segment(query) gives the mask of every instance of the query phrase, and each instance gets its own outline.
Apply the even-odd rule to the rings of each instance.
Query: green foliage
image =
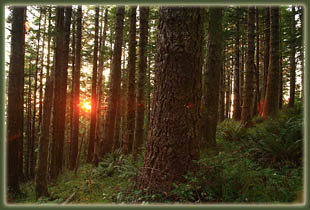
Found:
[[[302,132],[303,127],[302,108],[297,106],[293,109],[288,109],[279,113],[275,118],[269,118],[264,123],[258,124],[254,127],[248,129],[246,138],[243,139],[243,143],[245,147],[251,154],[253,159],[265,166],[276,167],[282,167],[284,163],[294,167],[300,166],[302,162],[303,147]]]
[[[240,141],[245,136],[246,132],[246,128],[244,128],[240,122],[235,121],[231,119],[225,119],[223,122],[218,125],[217,130],[217,138],[218,140],[222,140],[224,139],[227,141],[233,142],[236,141]]]

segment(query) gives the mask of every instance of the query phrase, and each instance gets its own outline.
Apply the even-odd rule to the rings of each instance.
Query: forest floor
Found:
[[[286,109],[278,114],[277,118],[264,120],[259,117],[253,118],[253,127],[246,129],[233,120],[226,120],[217,126],[217,149],[205,151],[201,151],[200,168],[195,174],[190,173],[185,176],[187,182],[180,185],[175,185],[170,198],[160,193],[147,196],[137,189],[136,185],[140,171],[139,169],[143,164],[143,156],[139,156],[138,161],[134,164],[130,156],[126,157],[117,152],[110,155],[99,163],[98,168],[91,164],[82,163],[77,173],[65,169],[56,182],[49,184],[50,198],[35,199],[34,182],[29,182],[22,184],[23,195],[11,201],[18,204],[62,204],[66,203],[75,204],[133,204],[168,203],[196,204],[223,203],[246,204],[250,203],[287,204],[303,202],[303,133],[303,115],[301,106],[291,109]],[[65,201],[71,197],[70,202]]]

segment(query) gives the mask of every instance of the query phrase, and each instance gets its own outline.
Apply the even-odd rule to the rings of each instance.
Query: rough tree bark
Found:
[[[104,65],[105,47],[107,26],[108,22],[108,8],[106,8],[104,13],[104,20],[103,25],[104,23],[101,39],[100,54],[99,63],[99,67],[98,86],[97,93],[98,101],[97,112],[96,131],[96,136],[97,142],[96,140],[97,145],[95,147],[95,154],[98,159],[99,157],[99,141],[101,137],[102,129],[102,124],[104,121],[104,117],[102,116],[102,112],[103,106],[101,105],[102,103],[102,99],[104,87],[103,69]]]
[[[241,118],[241,114],[240,97],[239,92],[240,94],[239,86],[240,88],[240,78],[239,74],[240,64],[240,50],[239,52],[240,45],[240,41],[239,43],[240,37],[240,20],[239,22],[240,16],[240,8],[237,8],[236,15],[237,15],[236,20],[236,28],[235,47],[235,62],[234,81],[234,90],[233,115],[233,119],[239,121]]]
[[[61,116],[60,110],[62,109],[60,101],[61,99],[61,83],[62,77],[61,79],[62,73],[61,75],[62,68],[61,66],[62,62],[63,42],[64,30],[63,32],[64,24],[64,7],[57,7],[56,12],[56,41],[55,39],[56,45],[55,52],[54,77],[54,81],[53,88],[54,86],[53,95],[54,95],[53,99],[53,103],[52,132],[51,147],[52,145],[51,151],[51,155],[50,178],[55,179],[58,175],[58,165],[59,147],[62,135],[65,131],[61,131],[61,123],[64,119]]]
[[[97,70],[98,50],[98,40],[99,20],[99,6],[96,6],[95,11],[95,32],[94,49],[93,64],[92,79],[92,83],[91,104],[91,118],[89,136],[87,162],[90,163],[93,159],[94,147],[96,140],[96,130],[97,106]]]
[[[147,54],[146,56],[147,51],[146,47],[148,40],[148,27],[149,7],[140,7],[140,29],[139,52],[139,57],[138,80],[137,101],[136,108],[137,112],[136,110],[135,134],[133,148],[133,157],[136,161],[137,155],[141,150],[141,147],[143,143],[144,131],[144,124],[145,102],[144,94],[145,86],[145,77],[147,65]]]
[[[267,84],[267,80],[269,64],[270,46],[270,8],[268,7],[264,9],[265,13],[264,15],[265,17],[265,30],[264,51],[264,67],[262,85],[262,89],[261,98],[264,99],[265,99]]]
[[[41,23],[42,11],[40,8],[39,24],[37,34],[37,44],[36,55],[35,74],[34,88],[33,95],[34,100],[33,105],[32,125],[32,138],[30,144],[30,151],[27,152],[31,153],[28,155],[30,156],[29,161],[30,161],[29,166],[29,175],[32,180],[34,177],[36,160],[35,153],[35,144],[37,137],[36,125],[36,121],[37,109],[36,110],[37,104],[37,96],[38,82],[39,60],[40,39],[41,35]]]
[[[115,32],[115,43],[114,45],[113,56],[111,74],[111,78],[109,98],[106,124],[104,128],[104,139],[103,139],[100,147],[102,156],[112,151],[113,142],[114,138],[115,126],[116,111],[118,100],[121,100],[117,96],[119,95],[121,82],[121,58],[122,50],[123,34],[124,16],[125,10],[124,6],[118,6],[117,9],[116,19]]]
[[[132,152],[132,148],[134,136],[135,123],[136,107],[136,103],[135,84],[136,62],[136,11],[137,7],[136,6],[132,6],[129,11],[130,15],[129,20],[130,24],[129,33],[129,47],[128,74],[127,97],[127,118],[126,123],[127,121],[125,138],[123,140],[122,148],[122,152],[123,154],[127,154]]]
[[[17,170],[20,164],[18,156],[19,152],[19,144],[23,142],[23,112],[24,90],[24,61],[25,39],[24,35],[25,33],[24,29],[25,7],[13,7],[12,16],[11,52],[8,82],[8,95],[7,118],[7,184],[7,188],[8,192],[20,193],[19,180],[19,170]]]
[[[52,103],[53,85],[53,81],[50,75],[47,75],[45,92],[44,96],[43,113],[43,120],[41,126],[41,134],[39,142],[38,161],[38,165],[36,169],[35,186],[36,196],[37,200],[40,196],[45,196],[47,197],[49,195],[47,186],[48,154],[48,148],[50,132],[51,113]]]
[[[159,20],[157,42],[157,53],[155,77],[154,100],[151,117],[150,128],[147,143],[144,161],[144,165],[140,182],[140,189],[150,192],[168,192],[172,190],[172,183],[184,182],[184,175],[189,171],[195,170],[196,166],[193,160],[199,160],[199,112],[201,97],[201,87],[202,55],[204,8],[199,8],[179,7],[175,8],[167,7],[161,7],[159,11]]]
[[[241,117],[241,123],[246,126],[249,125],[252,115],[251,109],[252,107],[253,89],[254,89],[253,85],[254,67],[254,39],[255,35],[254,32],[255,26],[254,28],[255,14],[255,8],[253,7],[249,7],[248,12],[248,38],[247,59],[246,64],[245,79],[245,83],[243,93],[243,101]]]
[[[209,15],[209,25],[208,34],[207,61],[206,66],[207,76],[205,79],[205,89],[206,93],[204,103],[203,126],[203,141],[201,145],[209,147],[216,147],[216,130],[218,114],[218,109],[220,78],[220,72],[222,68],[222,41],[222,9],[218,8],[210,8],[208,13]]]
[[[70,159],[70,167],[68,167],[72,170],[76,168],[78,150],[79,132],[79,124],[80,106],[79,108],[80,100],[80,80],[81,58],[81,49],[82,27],[82,9],[80,5],[79,4],[77,11],[77,23],[76,44],[75,60],[74,85],[74,97],[73,116],[73,123],[72,138],[71,142]]]
[[[258,111],[258,104],[260,95],[259,78],[260,65],[259,64],[259,55],[260,51],[259,46],[259,10],[256,6],[255,12],[256,28],[256,62],[254,70],[255,70],[255,92],[253,108],[253,116],[257,115]]]
[[[278,110],[279,106],[278,107],[279,91],[279,7],[273,7],[269,10],[271,10],[271,37],[270,48],[271,46],[270,55],[270,64],[269,68],[268,77],[267,87],[265,101],[263,112],[263,117],[265,118],[269,116],[275,116]]]

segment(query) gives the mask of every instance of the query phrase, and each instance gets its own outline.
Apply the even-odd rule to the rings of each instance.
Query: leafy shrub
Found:
[[[295,109],[290,109],[279,113],[276,118],[271,118],[260,124],[255,127],[248,129],[246,137],[242,140],[246,150],[250,151],[254,160],[256,160],[265,166],[274,167],[280,167],[284,164],[288,164],[292,166],[297,167],[301,165],[302,161],[303,143],[302,136],[303,120],[301,116],[300,111],[296,111]]]
[[[217,134],[217,139],[229,141],[231,142],[235,141],[239,141],[244,137],[246,133],[246,129],[240,122],[232,120],[233,119],[225,119],[224,121],[217,126],[217,131],[216,136]]]

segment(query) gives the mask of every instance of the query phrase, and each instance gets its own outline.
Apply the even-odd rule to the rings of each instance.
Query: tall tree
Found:
[[[125,10],[124,6],[118,6],[116,15],[115,36],[115,43],[114,45],[113,56],[111,74],[110,89],[108,106],[106,124],[104,128],[104,138],[101,145],[101,155],[105,155],[107,153],[111,152],[113,144],[115,128],[116,111],[118,100],[121,100],[117,96],[119,95],[121,82],[121,58],[122,50],[123,34],[124,16]]]
[[[25,36],[24,23],[25,13],[26,7],[13,7],[12,14],[11,48],[9,73],[8,90],[7,120],[7,190],[10,192],[20,192],[19,181],[19,170],[17,170],[20,164],[23,164],[19,161],[18,154],[23,151],[19,151],[19,144],[23,143],[23,111],[24,89],[24,56]]]
[[[294,105],[295,99],[295,95],[296,77],[296,62],[295,58],[296,50],[296,30],[295,11],[295,6],[292,6],[291,18],[290,29],[290,54],[291,52],[290,59],[290,86],[289,103],[289,107],[293,107]]]
[[[259,55],[260,51],[259,44],[259,23],[259,10],[256,6],[255,12],[256,28],[256,63],[254,67],[255,73],[255,92],[253,108],[253,115],[256,115],[258,112],[258,104],[260,95],[259,78],[260,67],[259,62]]]
[[[55,43],[56,41],[54,68],[54,81],[53,88],[54,86],[53,95],[54,95],[53,100],[53,110],[52,127],[53,125],[52,132],[52,138],[51,143],[52,141],[51,156],[50,177],[53,179],[58,176],[59,168],[58,169],[59,163],[58,164],[59,159],[58,157],[59,153],[60,147],[59,149],[60,142],[63,138],[64,131],[61,130],[61,121],[65,121],[64,120],[61,115],[61,109],[64,107],[61,107],[62,103],[60,103],[61,98],[61,94],[62,66],[61,67],[62,61],[63,44],[64,28],[64,7],[57,7],[56,12],[56,38]]]
[[[47,186],[48,154],[48,148],[50,132],[51,113],[52,103],[53,85],[53,81],[52,77],[48,73],[46,81],[46,85],[44,97],[43,112],[43,120],[41,126],[41,134],[39,142],[38,160],[38,164],[36,169],[35,184],[36,196],[37,200],[40,196],[47,196],[49,195]]]
[[[127,121],[126,119],[127,124],[126,135],[123,142],[122,147],[122,151],[124,154],[131,153],[132,149],[133,142],[134,136],[136,107],[135,88],[135,83],[136,61],[136,10],[137,6],[132,6],[129,11],[130,15],[129,20],[130,24],[129,33],[129,48],[128,73],[127,96]]]
[[[168,192],[172,190],[172,183],[185,182],[184,175],[189,171],[194,170],[196,166],[193,160],[199,160],[199,113],[201,97],[201,84],[203,31],[204,9],[200,8],[179,7],[175,8],[167,7],[161,7],[159,10],[159,17],[157,47],[157,55],[155,77],[154,100],[151,117],[150,127],[152,128],[149,133],[147,143],[144,161],[144,165],[140,182],[140,188],[149,192],[160,191]]]
[[[240,94],[239,86],[240,88],[240,78],[239,74],[240,64],[240,50],[239,52],[240,45],[240,41],[239,43],[240,37],[240,8],[237,8],[236,15],[236,28],[235,47],[235,62],[234,81],[234,93],[233,112],[233,119],[238,121],[239,120],[241,119],[241,114],[240,97],[239,92]]]
[[[208,13],[209,15],[209,23],[208,34],[207,59],[206,70],[207,72],[205,80],[205,90],[206,92],[204,104],[203,125],[203,145],[207,145],[207,147],[216,147],[216,130],[218,114],[219,89],[220,83],[220,74],[222,66],[222,44],[223,40],[222,35],[222,8],[210,8]]]
[[[273,116],[277,113],[279,106],[278,107],[279,91],[279,7],[273,7],[269,10],[271,10],[271,28],[270,35],[271,33],[270,41],[271,39],[270,45],[271,49],[270,50],[270,64],[269,68],[268,77],[267,87],[265,101],[263,112],[263,117],[265,118],[268,116]]]
[[[96,6],[95,11],[95,30],[94,51],[93,62],[92,83],[91,104],[91,118],[89,136],[89,141],[88,150],[87,161],[90,162],[93,160],[94,144],[95,146],[96,136],[96,130],[97,106],[97,70],[98,50],[98,41],[99,21],[99,6]]]
[[[144,131],[144,124],[145,102],[144,94],[145,86],[145,77],[147,65],[147,56],[146,54],[147,50],[146,46],[148,41],[148,27],[149,7],[139,7],[140,13],[140,30],[139,51],[139,55],[138,78],[138,83],[137,96],[136,111],[135,132],[133,148],[133,156],[135,160],[137,158],[137,154],[141,151],[141,147],[143,143]]]
[[[102,124],[104,121],[104,117],[102,120],[102,105],[101,107],[104,87],[103,88],[104,82],[103,72],[104,62],[105,53],[106,41],[106,36],[108,20],[108,8],[106,8],[104,13],[104,20],[103,25],[104,23],[100,44],[100,49],[99,68],[98,85],[97,92],[98,92],[97,96],[98,100],[97,113],[97,119],[96,124],[97,122],[96,129],[96,140],[97,145],[94,147],[97,148],[98,146],[98,153],[99,153],[99,141],[102,131],[101,133]],[[96,151],[95,154],[98,159],[99,155],[99,154],[98,155]]]
[[[40,7],[39,24],[37,34],[37,45],[36,54],[35,73],[35,77],[33,95],[34,100],[33,105],[32,125],[32,138],[30,144],[30,151],[27,151],[30,153],[30,157],[29,162],[30,160],[29,167],[29,174],[31,179],[34,178],[35,168],[36,160],[35,151],[35,147],[37,136],[36,128],[37,102],[37,96],[38,82],[39,62],[40,39],[41,37],[41,24],[42,10]]]
[[[70,167],[68,167],[72,170],[76,168],[78,150],[79,130],[79,123],[80,109],[78,105],[79,105],[80,101],[80,80],[81,58],[81,50],[82,28],[82,8],[79,4],[77,11],[77,23],[76,42],[75,61],[74,82],[73,89],[74,87],[73,93],[74,91],[74,97],[73,116],[73,123],[72,138],[71,142],[70,159]]]
[[[41,59],[40,64],[41,62],[40,71],[40,79],[39,96],[39,119],[38,128],[40,129],[42,121],[43,103],[43,78],[44,60],[45,42],[46,32],[45,34],[46,24],[47,17],[46,12],[46,8],[43,8],[42,11],[44,15],[43,33],[42,42]]]
[[[252,115],[251,109],[252,107],[253,89],[254,63],[254,36],[255,36],[254,32],[255,26],[254,27],[255,15],[255,8],[253,7],[249,7],[248,10],[248,38],[247,59],[246,64],[245,79],[245,83],[243,93],[243,100],[241,118],[241,123],[245,125],[246,126],[248,125],[251,119],[251,113]]]
[[[265,25],[264,30],[265,28],[264,35],[265,38],[264,43],[264,67],[262,83],[262,89],[261,98],[264,99],[265,99],[267,84],[267,80],[269,64],[270,46],[270,8],[268,7],[264,9],[265,13],[264,12],[265,21]]]

